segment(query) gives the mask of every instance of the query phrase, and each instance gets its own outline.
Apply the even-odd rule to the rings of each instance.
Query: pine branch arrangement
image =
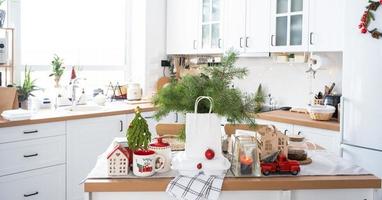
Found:
[[[157,120],[171,112],[181,112],[185,113],[194,111],[194,104],[197,97],[202,96],[209,96],[213,98],[214,102],[213,113],[226,117],[232,122],[236,123],[246,122],[254,125],[254,120],[253,115],[249,116],[248,112],[255,112],[254,95],[249,95],[242,93],[239,89],[233,88],[230,85],[235,78],[242,79],[247,75],[248,71],[246,68],[238,68],[234,66],[237,59],[237,53],[231,50],[230,50],[222,58],[221,64],[214,66],[209,66],[202,69],[202,73],[199,75],[187,75],[179,80],[174,80],[166,87],[161,89],[153,99],[153,102],[157,109],[155,116]],[[199,113],[207,113],[209,109],[209,102],[203,100],[199,103],[198,110]]]

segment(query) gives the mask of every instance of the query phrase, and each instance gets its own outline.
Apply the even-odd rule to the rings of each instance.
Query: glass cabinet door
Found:
[[[202,0],[202,8],[201,39],[201,45],[202,49],[217,49],[221,48],[221,11],[222,7],[221,4],[221,0]]]
[[[306,1],[304,0],[274,0],[273,17],[274,29],[272,39],[272,46],[299,46],[304,45],[304,14],[304,9]]]

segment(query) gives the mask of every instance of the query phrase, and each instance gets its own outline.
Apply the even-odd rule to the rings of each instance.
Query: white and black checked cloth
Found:
[[[223,181],[224,177],[216,176],[212,176],[200,174],[193,177],[191,177],[180,175],[176,177],[171,181],[167,187],[166,192],[171,196],[177,199],[182,200],[217,200],[220,194]]]

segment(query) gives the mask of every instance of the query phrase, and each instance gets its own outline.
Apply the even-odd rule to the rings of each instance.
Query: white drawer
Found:
[[[26,141],[15,142],[11,143],[0,144],[0,157],[1,161],[0,168],[0,176],[23,171],[65,163],[66,157],[65,149],[66,145],[66,136],[60,136],[50,137]]]
[[[0,143],[3,143],[17,141],[26,140],[45,137],[59,135],[63,135],[66,133],[66,129],[65,122],[56,122],[52,123],[37,124],[29,125],[12,127],[0,128]]]
[[[0,199],[3,200],[65,200],[65,165],[60,165],[58,166],[50,167],[17,174],[1,177],[0,178]]]

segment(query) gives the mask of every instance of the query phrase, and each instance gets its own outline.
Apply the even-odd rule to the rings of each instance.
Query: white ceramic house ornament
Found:
[[[222,155],[222,141],[221,136],[222,136],[220,123],[221,121],[220,117],[216,114],[211,113],[213,106],[213,101],[211,97],[201,96],[196,99],[194,110],[194,113],[186,113],[186,138],[185,151],[178,154],[172,159],[172,169],[178,170],[180,174],[185,175],[192,176],[202,172],[207,175],[223,175],[230,166],[230,162]],[[206,99],[210,101],[210,108],[209,113],[197,113],[198,104],[202,99]],[[210,149],[214,151],[214,155],[213,159],[206,159],[205,152]]]
[[[129,151],[121,145],[118,145],[108,154],[107,158],[108,168],[108,175],[111,176],[119,176],[128,175],[129,171]]]

